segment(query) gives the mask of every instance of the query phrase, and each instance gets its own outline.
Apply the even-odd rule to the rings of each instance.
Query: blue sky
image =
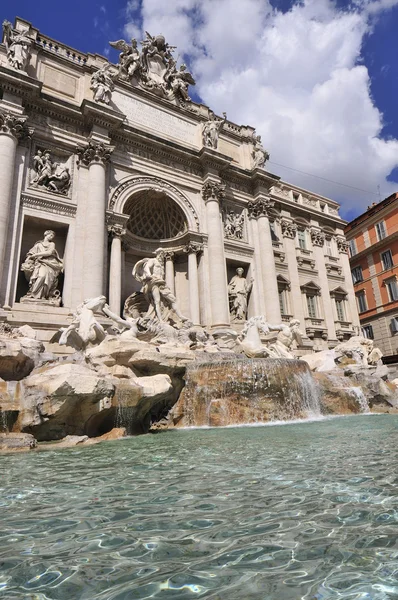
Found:
[[[140,39],[142,27],[154,34],[163,32],[170,43],[178,45],[178,53],[188,62],[197,82],[195,94],[219,114],[225,109],[232,120],[256,126],[271,157],[268,169],[286,180],[331,197],[342,203],[342,215],[349,219],[360,213],[372,202],[378,200],[378,185],[383,198],[398,189],[398,122],[396,106],[398,93],[398,63],[397,59],[398,0],[304,0],[297,2],[289,0],[172,0],[119,0],[54,2],[15,0],[2,5],[1,17],[13,22],[16,15],[28,20],[42,32],[81,51],[103,54],[109,51],[109,60],[117,61],[117,52],[109,48],[108,41],[134,34]]]

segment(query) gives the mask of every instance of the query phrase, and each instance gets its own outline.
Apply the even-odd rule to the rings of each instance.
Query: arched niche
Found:
[[[139,176],[141,177],[130,177],[119,184],[110,198],[109,206],[109,210],[119,214],[131,214],[131,211],[137,211],[140,217],[145,213],[145,199],[154,206],[163,198],[176,217],[181,228],[183,219],[186,224],[185,230],[180,231],[178,235],[182,235],[185,231],[195,231],[199,232],[199,218],[193,205],[189,199],[177,188],[171,184],[159,178],[153,177]],[[177,234],[170,237],[179,237]]]

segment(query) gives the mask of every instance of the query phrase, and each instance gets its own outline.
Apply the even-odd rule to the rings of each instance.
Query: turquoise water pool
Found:
[[[347,599],[398,600],[398,416],[385,415],[338,418],[319,422],[274,426],[176,431],[127,439],[85,448],[0,456],[0,599],[66,600],[188,599],[203,598],[222,600]]]

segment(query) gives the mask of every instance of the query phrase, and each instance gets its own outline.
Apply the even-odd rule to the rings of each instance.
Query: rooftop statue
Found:
[[[119,58],[119,75],[121,79],[131,79],[139,74],[141,64],[140,61],[140,54],[137,45],[137,40],[133,37],[130,44],[123,39],[113,42],[108,42],[112,47],[121,51]]]
[[[224,119],[217,119],[214,113],[210,110],[209,116],[209,120],[202,124],[202,135],[203,145],[213,149],[217,149],[218,143],[219,135],[226,121],[227,116],[225,112],[223,114]]]
[[[61,300],[59,291],[57,288],[59,275],[63,270],[63,261],[59,256],[54,244],[55,233],[51,229],[44,232],[44,239],[37,242],[28,252],[25,260],[21,267],[29,282],[29,291],[21,301],[44,301],[59,306]]]
[[[119,56],[119,78],[131,81],[135,80],[143,87],[171,100],[175,98],[182,103],[190,101],[188,90],[189,85],[195,85],[195,81],[183,63],[178,69],[173,54],[176,47],[168,44],[163,35],[152,36],[146,31],[146,39],[141,42],[142,48],[140,53],[137,47],[137,41],[133,38],[130,45],[124,40],[109,42],[112,47],[122,51]]]
[[[253,165],[252,169],[259,168],[264,168],[265,162],[270,159],[270,154],[266,151],[262,144],[260,135],[253,135],[253,148],[252,153]]]
[[[109,63],[105,63],[98,71],[94,72],[91,78],[91,83],[90,88],[94,93],[94,101],[100,103],[109,104],[111,99],[111,95],[114,88],[114,84],[113,77],[111,71],[111,66]]]
[[[31,48],[34,40],[26,34],[29,32],[20,32],[13,29],[12,25],[9,21],[5,20],[2,25],[4,34],[4,40],[6,47],[8,63],[14,68],[19,70],[26,71],[27,66],[31,53]]]

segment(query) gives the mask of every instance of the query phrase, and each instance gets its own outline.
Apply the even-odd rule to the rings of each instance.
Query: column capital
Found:
[[[325,240],[325,233],[320,230],[315,228],[311,228],[310,231],[311,240],[313,245],[316,246],[323,247]]]
[[[202,189],[202,196],[206,204],[209,200],[214,200],[220,203],[224,199],[225,195],[225,184],[220,181],[216,181],[208,180],[203,184]]]
[[[23,117],[15,115],[9,112],[0,112],[0,134],[10,135],[18,140],[29,138],[33,135],[33,129],[28,127],[26,123],[28,117]]]
[[[344,236],[337,236],[336,239],[338,249],[339,253],[346,254],[348,253],[349,243]]]
[[[183,249],[184,253],[191,254],[196,254],[196,255],[200,254],[203,250],[203,244],[202,244],[195,242],[190,241]]]
[[[101,142],[95,142],[89,141],[87,145],[83,146],[78,146],[75,151],[78,157],[78,164],[82,163],[83,165],[88,166],[93,163],[97,163],[104,164],[110,161],[110,157],[115,147],[107,145]]]
[[[293,222],[286,219],[282,219],[281,224],[282,233],[283,237],[288,237],[286,238],[294,239],[297,231],[297,225]]]
[[[163,254],[165,262],[166,261],[172,261],[174,260],[175,252],[171,250],[163,250]]]
[[[275,205],[275,201],[268,198],[259,198],[253,201],[249,201],[247,206],[250,218],[258,218],[262,216],[270,217],[271,216],[275,216],[275,211],[274,207]]]
[[[109,233],[111,237],[123,238],[126,234],[126,230],[122,225],[118,224],[112,224],[107,226],[108,233]]]

